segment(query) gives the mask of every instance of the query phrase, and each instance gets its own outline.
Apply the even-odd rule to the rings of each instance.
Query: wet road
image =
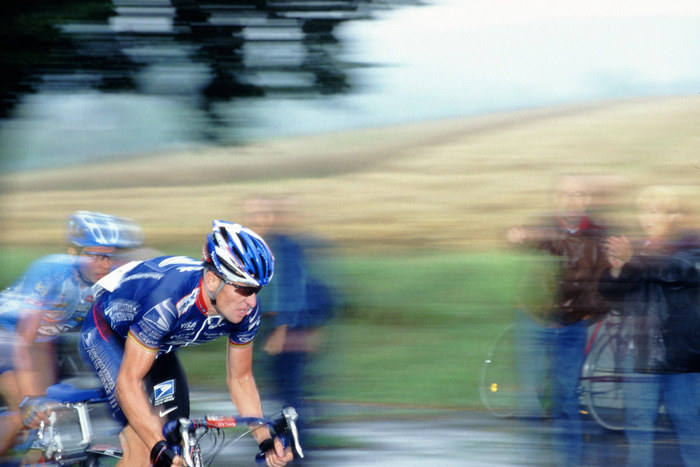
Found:
[[[553,448],[550,443],[551,425],[548,421],[531,420],[497,419],[482,411],[449,411],[388,409],[368,406],[329,405],[321,408],[322,421],[312,424],[306,432],[307,458],[297,465],[313,466],[422,466],[430,465],[453,466],[553,466]],[[623,433],[603,429],[594,420],[584,419],[585,447],[584,466],[604,466],[623,465],[626,453],[626,441]],[[655,466],[682,466],[674,437],[668,430],[660,429],[655,444]],[[218,455],[216,465],[254,465],[250,454],[256,449],[252,438],[246,438]],[[214,409],[220,411],[230,407],[230,402],[217,401],[209,396],[205,398],[194,397],[193,413],[208,413]],[[273,413],[274,407],[266,408],[266,412]]]
[[[498,419],[483,411],[454,411],[427,409],[413,409],[341,404],[317,404],[313,411],[312,422],[303,433],[302,442],[307,458],[294,464],[305,466],[371,467],[398,466],[405,467],[446,466],[554,466],[554,447],[550,444],[552,425],[548,420]],[[606,430],[591,419],[584,418],[585,444],[583,466],[624,466],[627,446],[623,432]],[[245,436],[235,442],[226,444],[210,465],[218,467],[229,466],[254,466],[254,456],[258,448],[252,436]],[[222,394],[195,391],[192,395],[192,417],[199,417],[208,414],[225,415],[235,413],[232,403]],[[667,427],[659,429],[656,436],[654,465],[658,467],[682,466],[674,434]],[[105,407],[95,406],[91,413],[91,419],[98,438],[97,443],[119,443],[114,435],[115,425],[108,416]],[[273,402],[265,402],[265,413],[273,416],[280,406]],[[227,430],[227,442],[234,440],[241,432]],[[204,445],[203,452],[205,456],[212,451]]]

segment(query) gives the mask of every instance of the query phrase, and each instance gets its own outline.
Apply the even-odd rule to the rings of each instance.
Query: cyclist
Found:
[[[227,335],[227,382],[232,401],[241,415],[262,417],[262,407],[252,371],[252,343],[260,323],[260,312],[256,294],[273,277],[274,261],[272,253],[262,237],[240,225],[215,219],[204,243],[202,261],[180,256],[166,256],[128,263],[101,280],[95,287],[95,302],[81,330],[80,349],[84,361],[99,377],[107,393],[113,417],[125,426],[119,436],[125,453],[119,465],[182,465],[182,458],[171,450],[162,433],[165,421],[189,416],[189,401],[186,377],[173,352],[181,347],[204,342]],[[283,466],[294,457],[290,448],[283,449],[280,439],[272,439],[268,428],[259,428],[253,433],[269,466]]]
[[[55,346],[57,339],[64,333],[80,325],[91,304],[92,298],[90,286],[110,272],[115,256],[120,249],[139,246],[143,238],[141,229],[131,220],[89,211],[76,211],[68,217],[67,228],[68,254],[49,255],[34,262],[18,280],[0,295],[0,392],[11,411],[0,424],[0,453],[7,449],[23,425],[18,406],[24,397],[41,395],[57,378]],[[45,415],[40,413],[34,425]],[[32,425],[32,417],[28,417],[27,424]]]

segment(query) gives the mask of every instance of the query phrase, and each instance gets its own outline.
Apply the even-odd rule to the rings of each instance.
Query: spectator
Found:
[[[519,371],[525,388],[532,388],[548,385],[554,429],[558,465],[580,465],[583,445],[578,395],[579,378],[584,361],[588,320],[606,313],[607,307],[597,290],[597,281],[606,263],[603,252],[604,230],[587,216],[587,210],[592,200],[585,177],[568,175],[560,178],[556,187],[556,213],[544,225],[535,227],[516,227],[508,230],[507,237],[512,244],[528,245],[554,259],[549,283],[553,288],[546,304],[537,309],[527,308],[523,299],[516,314],[516,341]]]
[[[698,295],[700,288],[700,273],[697,268],[700,257],[700,244],[696,235],[679,228],[682,217],[680,196],[668,187],[655,186],[643,190],[638,197],[639,221],[645,233],[645,239],[639,244],[631,242],[624,236],[612,237],[606,242],[609,267],[601,277],[600,290],[605,297],[618,303],[623,316],[624,331],[630,336],[631,344],[625,357],[625,370],[636,376],[623,386],[626,422],[626,433],[629,443],[627,465],[638,467],[653,466],[655,424],[662,397],[678,438],[681,456],[685,465],[700,465],[700,416],[697,411],[700,394],[697,372],[700,372],[700,327]]]
[[[244,215],[249,225],[254,225],[256,229],[264,235],[274,253],[276,262],[275,280],[261,292],[264,317],[261,333],[264,338],[263,350],[271,359],[269,369],[276,389],[275,394],[284,404],[296,407],[301,415],[300,419],[305,419],[305,382],[307,365],[321,344],[321,328],[333,312],[334,298],[329,285],[319,280],[313,269],[313,258],[320,248],[317,242],[312,243],[307,235],[302,235],[298,228],[299,210],[291,199],[275,199],[256,198],[247,200],[244,206]]]

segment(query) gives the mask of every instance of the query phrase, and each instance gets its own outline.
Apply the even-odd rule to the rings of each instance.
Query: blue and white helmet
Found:
[[[269,247],[261,237],[251,230],[237,224],[219,220],[214,220],[212,224],[212,232],[208,234],[203,247],[203,260],[206,265],[214,268],[219,276],[227,283],[251,287],[262,287],[271,280],[274,270],[274,257]]]
[[[142,229],[132,220],[115,216],[89,211],[76,211],[68,217],[66,235],[68,243],[81,248],[90,247],[112,247],[121,249],[138,247],[143,244],[144,236]]]

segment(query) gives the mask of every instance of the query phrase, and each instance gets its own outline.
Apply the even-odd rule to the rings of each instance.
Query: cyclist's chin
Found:
[[[244,319],[246,315],[245,311],[233,310],[234,311],[226,312],[225,314],[225,318],[229,321],[235,324],[239,323]]]
[[[108,271],[103,273],[97,272],[92,274],[90,278],[89,276],[88,278],[92,283],[96,283],[97,282],[107,275]]]

